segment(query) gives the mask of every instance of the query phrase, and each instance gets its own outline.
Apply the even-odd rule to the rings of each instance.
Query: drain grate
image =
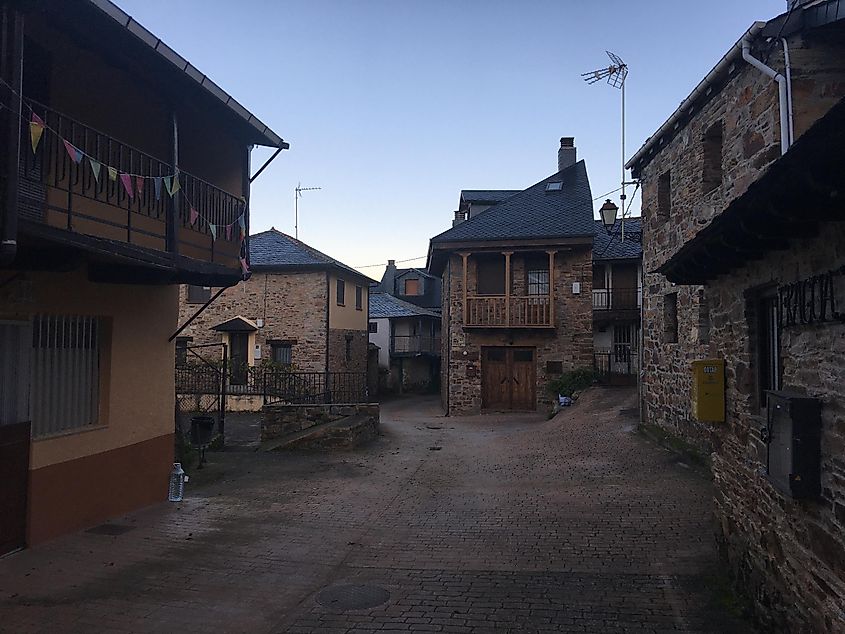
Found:
[[[93,534],[115,536],[121,535],[135,529],[135,526],[116,524],[106,523],[89,529],[85,532]]]
[[[369,585],[341,585],[326,588],[319,593],[316,598],[317,602],[323,606],[343,611],[348,610],[373,608],[386,602],[390,598],[390,593],[382,587]]]

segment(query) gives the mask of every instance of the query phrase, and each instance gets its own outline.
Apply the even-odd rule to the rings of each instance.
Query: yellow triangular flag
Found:
[[[111,167],[107,167],[108,175],[110,180],[115,181],[117,180],[118,174],[116,168]]]
[[[171,196],[175,195],[181,188],[179,177],[178,173],[173,176],[172,185],[170,192]]]
[[[31,144],[33,153],[35,153],[38,145],[43,134],[44,129],[44,125],[34,120],[29,123],[30,128],[30,132]],[[37,115],[33,115],[34,119]]]

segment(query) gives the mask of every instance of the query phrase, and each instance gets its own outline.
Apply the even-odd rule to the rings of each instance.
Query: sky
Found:
[[[560,136],[574,136],[579,158],[585,159],[597,210],[603,193],[617,189],[621,181],[621,92],[605,83],[586,84],[580,74],[610,65],[605,50],[617,53],[630,68],[626,84],[626,158],[630,158],[755,20],[767,20],[785,11],[785,0],[713,0],[706,2],[667,0],[486,0],[116,0],[123,9],[195,65],[291,144],[253,184],[251,195],[251,232],[273,228],[294,235],[294,190],[298,184],[322,189],[303,192],[299,205],[299,239],[378,280],[389,258],[404,266],[424,266],[430,238],[450,227],[461,189],[523,189],[556,172]],[[265,148],[255,148],[252,161],[255,171],[271,153]],[[639,215],[639,196],[629,210]]]

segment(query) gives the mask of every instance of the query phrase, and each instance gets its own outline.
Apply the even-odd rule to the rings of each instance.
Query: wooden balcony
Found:
[[[423,355],[440,356],[441,352],[441,341],[440,337],[436,337],[416,335],[395,335],[391,337],[390,346],[390,350],[391,354],[399,356],[412,356]]]
[[[464,322],[464,328],[554,328],[552,298],[548,295],[512,296],[470,296],[466,298]]]
[[[217,276],[239,276],[241,245],[238,218],[247,211],[244,200],[184,171],[179,171],[180,190],[171,197],[162,181],[157,191],[154,178],[175,174],[173,166],[34,101],[26,100],[27,106],[44,121],[46,126],[35,154],[30,147],[29,109],[24,108],[25,120],[21,127],[21,151],[18,172],[18,207],[20,220],[54,241],[73,243],[75,236],[78,242],[117,243],[138,262],[170,267],[172,281],[189,281],[184,272],[207,276],[210,282]],[[132,196],[128,194],[120,178],[109,178],[108,165],[120,173],[131,174]],[[63,142],[64,138],[86,154],[78,164],[71,159]],[[95,175],[88,157],[92,157],[101,164],[99,176]],[[191,207],[200,216],[192,223]],[[210,223],[217,227],[216,239],[211,233]],[[134,174],[146,176],[140,183]]]
[[[641,305],[642,294],[640,289],[636,288],[614,288],[612,289],[593,289],[592,297],[593,307],[593,311],[629,310],[638,311]]]

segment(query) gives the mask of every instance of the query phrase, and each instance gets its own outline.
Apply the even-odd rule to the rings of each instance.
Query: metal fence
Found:
[[[282,402],[296,404],[367,403],[367,377],[365,372],[290,372],[282,370],[265,370],[263,374],[263,395],[265,404]]]
[[[614,344],[611,350],[595,351],[593,355],[594,369],[602,382],[613,384],[626,384],[635,382],[639,369],[639,358],[636,350],[629,344]]]

